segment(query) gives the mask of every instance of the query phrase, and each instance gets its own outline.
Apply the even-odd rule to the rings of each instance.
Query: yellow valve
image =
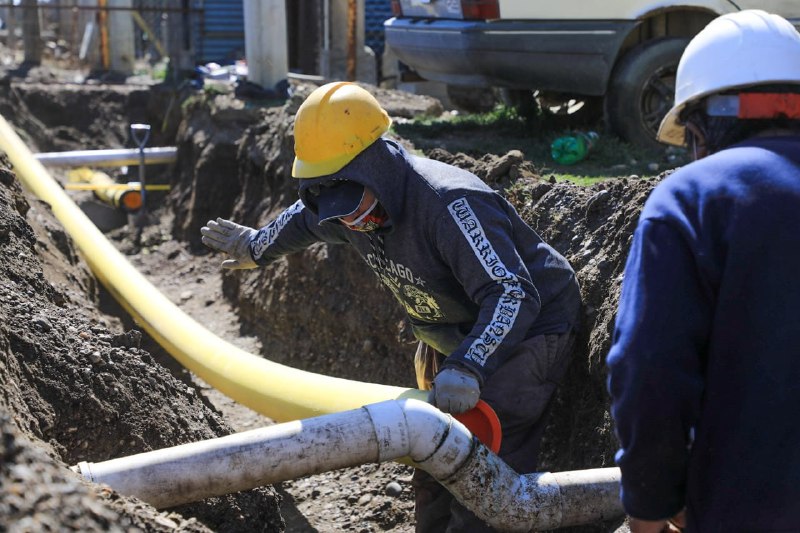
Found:
[[[67,174],[69,181],[64,188],[68,190],[92,190],[97,198],[107,204],[120,209],[128,213],[134,213],[141,209],[143,202],[141,191],[141,185],[138,181],[125,184],[116,183],[107,173],[92,170],[86,167],[70,170]],[[145,190],[170,190],[170,185],[146,185]]]

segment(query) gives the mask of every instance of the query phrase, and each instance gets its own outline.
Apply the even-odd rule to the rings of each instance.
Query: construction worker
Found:
[[[481,397],[496,411],[502,426],[502,446],[498,454],[520,473],[534,471],[546,413],[553,393],[567,366],[570,342],[580,309],[580,296],[575,274],[567,261],[537,235],[506,200],[471,173],[443,163],[410,155],[396,142],[384,136],[392,123],[371,93],[353,83],[334,82],[315,89],[298,109],[294,124],[296,156],[291,173],[298,183],[300,199],[259,231],[220,218],[201,229],[203,243],[230,256],[221,266],[228,268],[251,268],[303,249],[317,241],[349,244],[354,248],[405,309],[416,337],[422,342],[417,352],[418,380],[423,389],[429,381],[431,402],[445,412],[456,414],[471,410]],[[414,480],[417,500],[416,519],[417,531],[478,531],[489,528],[461,506],[431,476],[417,470]]]
[[[674,106],[663,120],[658,135],[664,143],[687,146],[697,159],[660,182],[647,200],[636,229],[626,267],[612,347],[608,359],[611,410],[620,444],[616,459],[622,471],[621,496],[633,532],[671,531],[684,526],[686,531],[800,531],[800,423],[797,416],[800,403],[800,238],[796,235],[800,224],[800,36],[789,21],[757,9],[717,17],[689,43],[678,66]]]

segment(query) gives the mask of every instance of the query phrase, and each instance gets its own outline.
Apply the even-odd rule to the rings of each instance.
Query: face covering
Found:
[[[375,199],[369,208],[352,222],[348,222],[342,219],[339,220],[350,230],[364,232],[371,232],[381,227],[386,220],[386,216],[378,211],[384,211],[382,210],[376,210],[379,201]]]

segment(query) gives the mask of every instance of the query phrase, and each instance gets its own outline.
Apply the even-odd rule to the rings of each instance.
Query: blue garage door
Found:
[[[200,2],[202,9],[202,13],[199,17],[198,32],[198,61],[202,64],[210,62],[216,62],[220,64],[232,64],[235,60],[245,58],[245,42],[243,4],[242,0],[204,0]]]
[[[380,58],[384,50],[384,31],[383,22],[392,16],[391,11],[391,0],[365,0],[365,45],[373,49],[377,57]]]

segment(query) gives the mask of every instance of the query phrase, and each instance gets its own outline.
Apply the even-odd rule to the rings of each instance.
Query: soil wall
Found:
[[[65,467],[83,461],[98,461],[229,434],[232,429],[190,384],[179,379],[142,347],[142,332],[99,310],[108,297],[87,268],[48,206],[24,193],[5,156],[0,161],[0,390],[0,510],[1,526],[10,524],[22,531],[64,530],[89,531],[127,531],[136,526],[147,531],[282,531],[283,521],[278,510],[279,496],[269,487],[208,500],[162,513],[136,499],[125,498],[101,486],[87,484]],[[99,95],[88,90],[73,104],[88,110]],[[31,115],[22,122],[47,121],[47,115]],[[47,136],[33,140],[37,146],[47,146]],[[128,100],[122,98],[118,103],[120,113]],[[97,115],[98,124],[110,118]]]

